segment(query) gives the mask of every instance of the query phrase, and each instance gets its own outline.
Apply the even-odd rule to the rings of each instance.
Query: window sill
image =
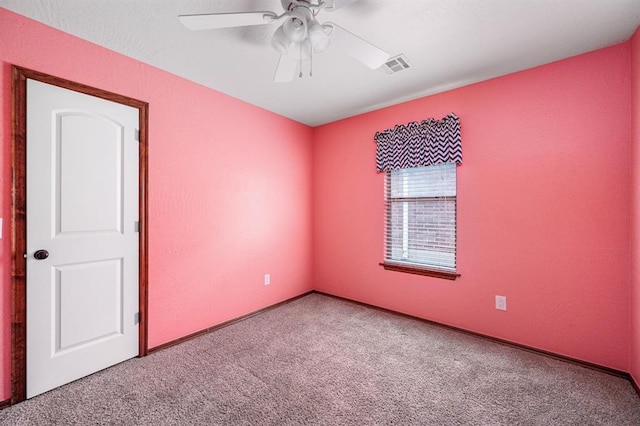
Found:
[[[392,263],[386,263],[384,262],[379,264],[384,267],[385,270],[408,273],[445,279],[450,280],[454,280],[461,275],[455,272],[433,269],[414,266],[404,265]]]

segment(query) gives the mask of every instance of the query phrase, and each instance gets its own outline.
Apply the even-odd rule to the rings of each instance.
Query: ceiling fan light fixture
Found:
[[[274,49],[282,54],[286,54],[289,46],[290,42],[283,30],[283,26],[280,26],[273,35],[271,40],[271,44]]]
[[[307,23],[305,17],[302,13],[297,11],[294,11],[289,14],[290,17],[286,20],[282,26],[284,33],[290,42],[297,43],[302,42],[306,38],[308,34],[307,27]]]
[[[315,21],[309,28],[309,39],[313,48],[314,52],[321,53],[326,50],[329,45],[331,40],[328,33],[326,28],[322,25]]]

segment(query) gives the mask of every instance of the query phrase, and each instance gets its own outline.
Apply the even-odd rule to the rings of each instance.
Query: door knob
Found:
[[[38,260],[43,260],[49,257],[49,252],[46,250],[41,249],[34,252],[34,258]]]

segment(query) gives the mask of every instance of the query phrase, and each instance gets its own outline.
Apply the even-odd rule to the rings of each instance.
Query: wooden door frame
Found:
[[[12,200],[11,227],[11,254],[12,258],[11,271],[12,276],[11,349],[11,404],[26,400],[26,277],[26,233],[27,229],[26,216],[27,209],[26,200],[26,156],[27,78],[126,105],[139,110],[139,218],[140,222],[139,235],[139,341],[138,345],[139,357],[146,356],[148,352],[148,213],[147,207],[148,197],[148,103],[17,66],[12,66]]]

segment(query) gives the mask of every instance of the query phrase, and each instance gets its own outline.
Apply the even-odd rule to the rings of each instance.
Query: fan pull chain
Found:
[[[300,50],[299,61],[299,78],[301,78],[303,77],[302,66],[302,43],[299,43]]]
[[[299,43],[299,47],[300,51],[299,56],[299,78],[303,78],[303,46],[302,48],[303,43]],[[310,66],[309,73],[309,77],[313,77],[313,48],[310,48],[309,52]]]

